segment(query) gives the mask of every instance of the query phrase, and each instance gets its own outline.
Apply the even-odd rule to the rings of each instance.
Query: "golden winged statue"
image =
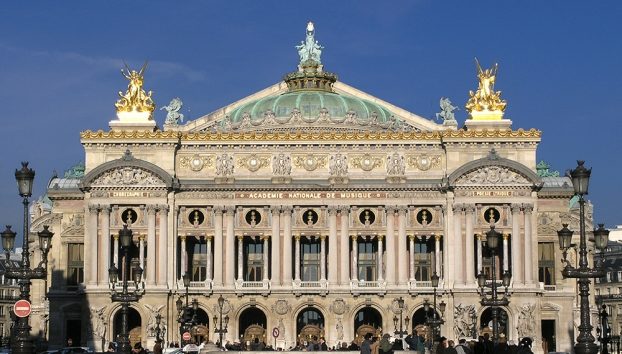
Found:
[[[131,69],[125,63],[125,69],[121,70],[122,75],[129,80],[127,91],[124,93],[119,91],[120,98],[115,104],[117,112],[149,112],[150,117],[155,108],[155,104],[151,97],[152,91],[147,92],[143,89],[144,73],[147,66],[147,61],[138,72]]]
[[[507,101],[500,99],[501,91],[494,91],[494,86],[498,69],[498,64],[495,64],[491,69],[482,69],[477,58],[475,59],[478,73],[479,85],[476,92],[470,91],[469,92],[470,97],[466,105],[466,109],[469,113],[476,112],[502,112],[506,109]]]

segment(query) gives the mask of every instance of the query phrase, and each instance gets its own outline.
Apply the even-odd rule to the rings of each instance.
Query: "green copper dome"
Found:
[[[358,121],[371,121],[376,119],[378,124],[386,122],[391,118],[392,113],[380,105],[354,97],[323,91],[295,91],[276,96],[272,96],[245,104],[233,110],[229,115],[230,119],[233,124],[240,122],[246,117],[252,121],[261,120],[268,114],[273,114],[276,119],[289,119],[296,111],[300,111],[300,117],[304,120],[318,118],[322,114],[328,114],[331,120],[343,120],[354,114]]]

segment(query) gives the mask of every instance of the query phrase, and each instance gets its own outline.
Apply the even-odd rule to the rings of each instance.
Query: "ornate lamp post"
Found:
[[[611,328],[608,322],[608,318],[607,307],[603,303],[602,309],[599,313],[600,324],[597,328],[598,339],[601,344],[601,354],[609,354],[608,349],[608,343],[611,342]]]
[[[112,302],[121,302],[121,332],[118,341],[118,352],[129,354],[131,351],[128,329],[128,314],[130,302],[136,302],[140,299],[139,283],[141,282],[143,270],[139,265],[136,265],[133,272],[135,285],[134,291],[128,291],[128,280],[130,273],[131,256],[129,250],[132,243],[132,232],[126,224],[119,232],[119,237],[123,254],[123,259],[121,263],[121,275],[118,270],[113,264],[109,269],[109,276],[112,290],[111,297]],[[120,274],[123,288],[120,293],[116,291],[116,286]]]
[[[180,324],[180,336],[182,336],[182,344],[186,344],[183,340],[183,333],[187,332],[191,326],[192,316],[190,313],[189,300],[189,296],[188,294],[190,282],[190,276],[187,272],[183,274],[182,279],[185,290],[185,306],[181,307],[183,303],[180,297],[176,302],[177,307],[179,316],[178,321]]]
[[[399,312],[399,319],[396,314],[393,318],[394,326],[394,331],[395,335],[399,335],[400,340],[402,340],[404,335],[408,335],[408,325],[410,321],[409,315],[403,319],[404,303],[404,299],[401,297],[395,300],[397,301]],[[405,321],[405,328],[402,326]],[[398,320],[399,322],[399,331],[398,328]],[[403,341],[402,344],[403,346]]]
[[[160,342],[161,340],[160,336],[161,334],[161,326],[160,328],[162,317],[160,313],[157,313],[155,317],[156,323],[156,330],[155,328],[156,334],[156,342]]]
[[[32,190],[35,174],[34,170],[28,168],[28,162],[22,162],[22,168],[15,171],[15,176],[18,186],[19,195],[23,198],[23,237],[22,246],[23,248],[21,265],[14,267],[10,266],[10,262],[6,263],[7,267],[5,271],[6,278],[13,279],[17,279],[20,289],[20,300],[25,300],[30,302],[30,288],[32,279],[47,279],[47,257],[51,244],[53,233],[48,230],[48,226],[44,226],[44,229],[38,233],[39,239],[39,247],[42,253],[42,261],[33,269],[30,268],[30,255],[28,238],[29,226],[28,219],[29,221],[28,208],[29,202],[28,198],[32,195]],[[35,350],[30,335],[29,316],[17,318],[13,329],[11,341],[11,352],[19,354],[30,354]],[[14,248],[16,233],[11,230],[11,226],[7,225],[6,230],[1,233],[3,247],[6,254],[7,259],[9,261],[10,253]]]
[[[219,326],[213,331],[219,335],[219,344],[220,348],[224,348],[223,343],[223,335],[227,332],[227,328],[229,320],[229,316],[225,315],[223,319],[224,306],[225,300],[221,294],[218,299],[218,312],[219,316],[214,316],[213,321],[215,328],[217,322]]]
[[[446,307],[445,301],[441,301],[438,307],[441,313],[441,318],[438,317],[436,300],[437,296],[437,289],[439,281],[439,277],[435,271],[431,277],[431,281],[433,289],[433,314],[430,318],[429,313],[430,309],[430,305],[427,299],[424,300],[424,311],[426,315],[426,324],[432,328],[432,345],[438,336],[440,336],[440,327],[444,322],[443,318]]]
[[[493,322],[493,341],[497,342],[499,334],[498,319],[499,321],[498,306],[506,306],[509,304],[508,293],[508,289],[511,279],[511,275],[509,271],[505,271],[502,276],[502,283],[505,289],[502,299],[498,297],[498,284],[496,280],[496,251],[501,233],[497,232],[493,224],[491,223],[490,229],[486,234],[486,247],[488,247],[492,256],[492,261],[491,282],[489,286],[487,283],[487,278],[485,273],[481,272],[478,276],[478,284],[480,288],[480,294],[481,298],[480,302],[482,306],[487,306],[491,307]],[[490,297],[488,297],[487,287],[491,288]]]
[[[579,225],[580,231],[579,258],[578,267],[573,267],[567,259],[567,250],[571,247],[571,243],[573,232],[567,228],[568,224],[563,224],[563,228],[558,233],[560,247],[563,251],[563,260],[566,264],[562,272],[563,278],[576,278],[579,285],[580,307],[580,325],[578,326],[579,332],[574,348],[575,353],[580,354],[594,354],[598,352],[598,345],[595,344],[595,339],[591,333],[593,328],[590,322],[589,286],[591,278],[598,278],[604,276],[605,272],[601,264],[596,264],[594,268],[588,267],[587,248],[587,240],[585,228],[585,223],[584,196],[588,194],[589,179],[591,174],[591,170],[584,167],[584,161],[579,160],[577,168],[569,172],[574,190],[575,194],[579,196],[580,216]],[[605,229],[602,224],[594,232],[595,246],[602,252],[607,246],[609,231]]]

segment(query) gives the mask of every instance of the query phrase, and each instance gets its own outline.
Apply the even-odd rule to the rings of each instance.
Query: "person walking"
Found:
[[[390,341],[389,342],[390,335],[387,333],[385,333],[382,338],[380,342],[379,347],[380,347],[379,354],[393,354],[393,347]]]
[[[371,333],[367,333],[366,335],[365,333],[364,339],[360,346],[360,354],[372,354],[371,351],[371,344],[370,340],[371,336]]]

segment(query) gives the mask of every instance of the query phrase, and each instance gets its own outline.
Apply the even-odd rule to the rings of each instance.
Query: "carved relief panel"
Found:
[[[295,207],[293,211],[293,215],[294,221],[293,226],[300,230],[310,229],[308,230],[324,230],[327,226],[327,209],[320,207],[308,207],[304,206],[302,207]]]

